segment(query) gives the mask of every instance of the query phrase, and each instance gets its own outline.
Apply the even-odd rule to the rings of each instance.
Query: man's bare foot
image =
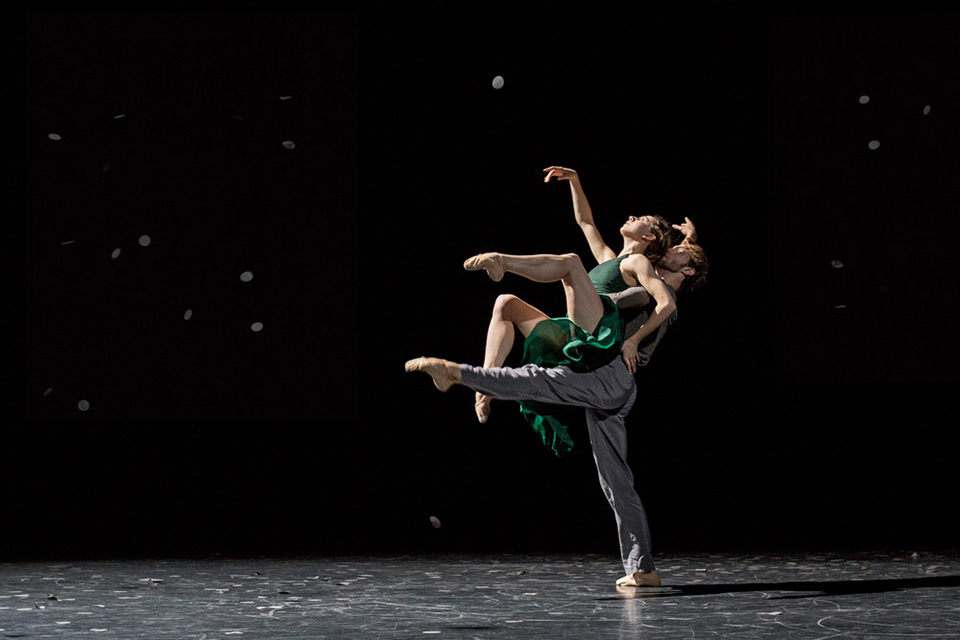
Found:
[[[430,375],[435,385],[441,392],[445,392],[452,386],[461,382],[460,370],[459,365],[452,362],[437,358],[421,357],[405,362],[405,372],[422,371]]]
[[[475,410],[478,420],[481,424],[486,422],[489,418],[491,411],[491,398],[478,392],[476,394]]]
[[[658,571],[643,572],[639,571],[631,575],[625,576],[616,581],[616,586],[647,587],[658,587],[662,585]]]
[[[464,268],[469,271],[485,270],[491,279],[498,282],[504,277],[505,270],[500,255],[496,253],[483,253],[470,258],[464,262]]]

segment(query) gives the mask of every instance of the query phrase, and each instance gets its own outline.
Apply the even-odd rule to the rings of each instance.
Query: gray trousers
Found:
[[[633,475],[627,463],[627,443],[625,421],[638,395],[634,378],[627,370],[621,359],[590,373],[575,373],[565,367],[544,368],[531,365],[516,368],[506,367],[488,368],[460,365],[463,385],[500,400],[527,400],[585,408],[589,436],[602,489],[615,514],[619,536],[623,566],[626,574],[654,569],[648,523],[642,504],[635,490]]]

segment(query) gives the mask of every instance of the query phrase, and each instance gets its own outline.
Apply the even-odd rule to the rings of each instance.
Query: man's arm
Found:
[[[623,291],[606,294],[617,306],[619,310],[636,310],[646,306],[652,303],[652,299],[648,292],[642,287],[637,286],[628,288]]]
[[[543,170],[548,173],[543,182],[549,182],[552,176],[560,180],[566,180],[570,182],[571,194],[576,220],[587,240],[591,251],[599,264],[617,257],[616,253],[604,242],[594,222],[592,211],[584,192],[577,172],[571,169],[557,166],[552,166]]]
[[[695,244],[697,241],[697,236],[696,229],[692,221],[687,217],[685,217],[685,222],[679,225],[675,224],[671,227],[680,231],[684,236],[684,238],[680,245],[691,244]]]

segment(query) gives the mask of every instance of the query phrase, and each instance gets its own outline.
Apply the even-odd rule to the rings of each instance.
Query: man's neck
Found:
[[[682,273],[665,270],[657,269],[656,272],[664,282],[675,290],[679,290],[680,287],[685,279]]]

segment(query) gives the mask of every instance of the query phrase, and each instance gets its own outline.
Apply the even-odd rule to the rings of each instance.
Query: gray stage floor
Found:
[[[599,556],[525,556],[168,560],[45,562],[0,564],[0,638],[59,638],[63,637],[180,639],[247,638],[319,639],[324,638],[650,638],[960,638],[960,555],[905,554],[771,556],[725,555],[663,557],[658,560],[665,586],[659,589],[616,588],[617,559]]]

